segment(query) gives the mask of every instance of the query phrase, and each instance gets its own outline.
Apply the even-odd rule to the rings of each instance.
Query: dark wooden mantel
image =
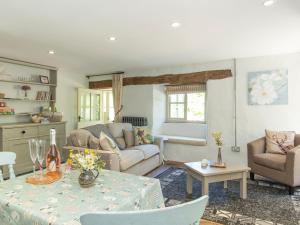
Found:
[[[179,85],[203,83],[207,82],[209,80],[222,79],[227,78],[233,76],[230,69],[225,70],[216,70],[197,72],[181,74],[169,74],[157,76],[150,76],[128,77],[123,78],[123,86],[132,85],[143,85],[158,84]],[[89,82],[89,88],[92,89],[112,88],[112,80],[103,80],[101,81],[93,81]]]

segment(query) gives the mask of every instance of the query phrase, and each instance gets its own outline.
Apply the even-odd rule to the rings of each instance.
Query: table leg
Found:
[[[186,189],[187,187],[187,192],[188,196],[190,196],[191,198],[192,194],[193,184],[193,179],[191,175],[187,172],[187,184]]]
[[[240,181],[240,196],[242,199],[246,199],[247,197],[247,172],[243,172],[243,175],[241,180]]]
[[[228,187],[227,181],[224,181],[224,189],[227,189]]]
[[[209,184],[205,178],[201,180],[202,184],[202,196],[210,194],[209,193]]]

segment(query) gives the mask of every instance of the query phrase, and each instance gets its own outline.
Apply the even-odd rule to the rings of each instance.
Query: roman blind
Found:
[[[193,93],[202,92],[206,92],[206,84],[195,84],[191,85],[175,85],[177,86],[170,85],[166,86],[166,92],[167,94],[178,93]]]

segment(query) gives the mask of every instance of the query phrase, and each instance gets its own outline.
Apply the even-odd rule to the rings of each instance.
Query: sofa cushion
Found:
[[[129,123],[110,123],[107,125],[109,130],[113,137],[117,138],[120,137],[124,137],[123,132],[123,130],[131,130],[133,129],[131,124]]]
[[[118,137],[114,139],[116,139],[117,146],[118,145],[121,150],[124,150],[126,147],[125,139],[122,137]]]
[[[152,144],[154,141],[154,139],[152,135],[151,134],[151,130],[147,127],[134,127],[135,143],[136,147],[138,145],[148,144]]]
[[[266,135],[266,152],[268,153],[285,154],[294,147],[295,133],[296,132],[290,131],[283,131],[277,132],[279,131],[273,131],[267,130],[265,131]]]
[[[95,137],[96,136],[90,135],[90,137],[88,143],[88,147],[92,149],[100,150],[102,149],[100,143],[100,139]]]
[[[89,140],[92,135],[89,131],[82,129],[78,129],[71,132],[69,137],[67,141],[71,143],[67,143],[75,147],[88,147],[89,141]]]
[[[115,142],[103,132],[101,132],[100,135],[100,144],[102,149],[107,151],[111,151],[119,155],[120,157],[120,150]]]
[[[144,159],[147,159],[157,154],[159,154],[159,147],[157,145],[151,144],[148,144],[144,145],[140,145],[131,147],[130,149],[138,150],[142,151],[144,155]]]
[[[286,155],[279,154],[265,153],[263,154],[258,154],[254,155],[254,162],[262,166],[264,166],[273,169],[284,171],[285,169],[286,159]]]
[[[130,130],[123,130],[124,137],[126,145],[126,148],[130,148],[130,147],[134,146],[135,142],[134,131]]]
[[[120,154],[120,167],[121,171],[127,170],[127,169],[140,162],[143,160],[144,160],[144,155],[142,151],[138,150],[122,150]]]

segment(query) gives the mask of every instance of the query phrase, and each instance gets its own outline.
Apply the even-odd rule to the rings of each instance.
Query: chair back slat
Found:
[[[9,174],[10,179],[14,179],[15,178],[15,174],[14,171],[13,166],[15,163],[16,157],[16,153],[12,152],[0,152],[0,181],[1,183],[4,179],[3,178],[3,173],[1,169],[2,168],[5,166],[9,167],[8,168]]]
[[[196,200],[176,206],[159,209],[150,210],[142,211],[118,212],[107,212],[89,213],[81,216],[80,221],[82,225],[141,225],[198,225],[201,218],[203,214],[208,201],[208,196],[204,196]]]

